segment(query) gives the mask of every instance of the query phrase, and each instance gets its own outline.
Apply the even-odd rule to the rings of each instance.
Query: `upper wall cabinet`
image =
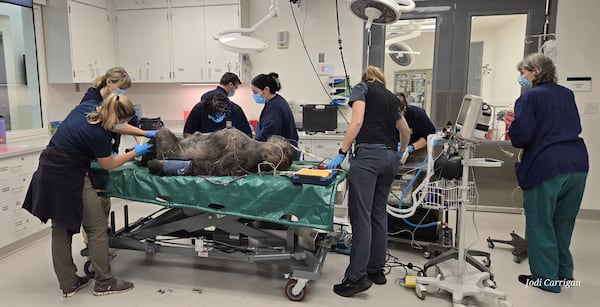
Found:
[[[63,0],[48,0],[43,8],[43,12],[48,78],[49,83],[88,83],[116,64],[114,50],[113,27],[106,0],[83,0],[79,1]]]
[[[216,41],[212,38],[212,34],[221,30],[240,27],[239,1],[218,1],[220,5],[213,5],[212,1],[172,0],[172,41],[173,55],[174,81],[181,82],[217,82],[225,72],[233,72],[239,75],[240,68],[239,59],[239,54],[224,50],[217,46]]]
[[[167,0],[134,0],[124,1],[115,1],[116,17],[117,56],[119,65],[126,69],[134,82],[168,82],[172,81],[171,59],[169,33],[168,4]]]

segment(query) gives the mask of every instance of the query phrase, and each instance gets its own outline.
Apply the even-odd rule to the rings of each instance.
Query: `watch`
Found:
[[[338,152],[338,153],[343,155],[346,156],[347,154],[347,152],[343,152],[341,147]]]

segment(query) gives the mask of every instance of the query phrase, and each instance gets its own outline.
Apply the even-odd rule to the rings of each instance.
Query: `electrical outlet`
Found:
[[[599,112],[599,103],[585,103],[584,106],[584,114],[598,114]]]

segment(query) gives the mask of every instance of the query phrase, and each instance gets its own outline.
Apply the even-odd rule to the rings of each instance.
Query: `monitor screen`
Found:
[[[456,120],[455,131],[456,134],[459,138],[467,140],[475,140],[484,138],[488,128],[489,117],[484,116],[482,109],[484,104],[482,98],[478,96],[468,94],[464,97]]]
[[[337,107],[334,105],[304,105],[302,111],[302,127],[304,131],[311,132],[316,132],[335,131],[337,128]]]
[[[462,125],[464,124],[467,117],[467,115],[469,111],[471,103],[471,97],[465,97],[463,100],[463,101],[460,108],[458,117],[456,121],[456,123]]]

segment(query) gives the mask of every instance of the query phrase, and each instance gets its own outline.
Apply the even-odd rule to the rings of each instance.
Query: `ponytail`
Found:
[[[105,100],[102,105],[97,107],[96,111],[89,112],[86,116],[88,123],[93,124],[100,124],[100,126],[106,130],[112,130],[116,124],[118,124],[120,120],[132,118],[135,114],[135,108],[132,102],[127,96],[119,94],[110,94]]]

